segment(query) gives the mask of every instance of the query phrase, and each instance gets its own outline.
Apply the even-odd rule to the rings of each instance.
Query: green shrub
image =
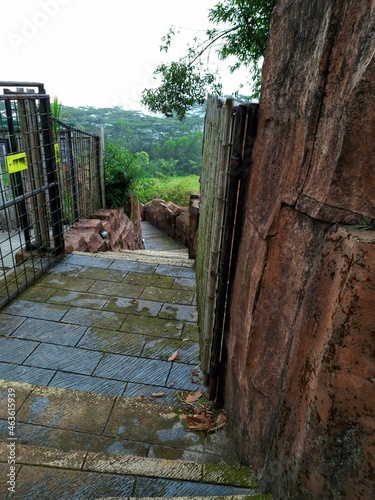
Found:
[[[144,156],[147,153],[138,153],[132,154],[126,147],[112,143],[107,143],[104,156],[105,177],[106,199],[106,205],[112,207],[122,207],[126,206],[130,195],[134,188],[135,183],[143,174],[143,168],[145,160]]]
[[[188,206],[190,197],[191,194],[199,191],[199,177],[196,175],[191,175],[187,176],[165,177],[158,178],[144,177],[138,180],[137,181],[134,186],[134,193],[139,201],[145,204],[157,198],[183,206]]]

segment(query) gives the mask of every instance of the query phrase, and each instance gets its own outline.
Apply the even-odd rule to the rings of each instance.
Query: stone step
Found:
[[[242,466],[233,466],[222,464],[202,464],[191,461],[171,460],[142,457],[130,455],[100,453],[87,451],[62,451],[56,448],[51,448],[21,444],[16,443],[15,451],[15,461],[18,466],[25,465],[32,467],[51,467],[57,469],[64,469],[95,473],[154,478],[160,480],[181,481],[200,484],[212,485],[217,492],[232,489],[234,493],[256,493],[258,485],[253,479],[248,467]],[[5,463],[5,458],[9,451],[11,441],[0,441],[1,463]]]
[[[160,251],[134,250],[121,250],[117,252],[99,252],[94,254],[90,254],[90,256],[101,257],[122,260],[150,263],[193,268],[195,261],[189,258],[187,252],[186,254],[179,251]],[[88,255],[83,252],[73,252],[75,255]]]
[[[220,462],[230,464],[239,464],[238,459],[232,449],[228,428],[224,428],[218,432],[207,435],[186,431],[186,409],[176,400],[175,405],[140,396],[134,397],[116,396],[56,387],[39,386],[26,383],[0,380],[0,439],[5,439],[9,436],[6,424],[8,387],[14,390],[17,408],[17,440],[19,444],[24,444],[54,448],[58,447],[65,452],[84,450],[100,453],[119,453],[160,458],[192,460],[204,463]]]
[[[8,497],[24,499],[107,498],[151,497],[174,498],[178,496],[194,497],[246,495],[250,498],[259,492],[255,476],[249,467],[206,461],[202,453],[199,461],[159,458],[140,455],[147,443],[158,446],[167,440],[170,446],[187,446],[192,433],[186,432],[183,427],[186,417],[186,410],[166,404],[121,397],[109,396],[68,389],[40,386],[2,380],[0,384],[0,491],[6,491],[8,474],[13,474],[8,459],[14,457],[16,477],[16,494]],[[15,428],[8,426],[7,415],[9,388],[15,396],[16,404]],[[193,448],[199,448],[199,439],[193,438]],[[134,444],[128,450],[124,448],[126,442]],[[226,450],[220,450],[220,458],[224,459]],[[214,453],[207,453],[206,457],[215,459]]]
[[[178,496],[172,497],[176,500],[246,500],[250,499],[255,500],[272,500],[272,497],[270,495],[256,494],[252,494],[250,495],[239,495],[217,496],[191,497],[186,497]],[[134,497],[103,497],[94,500],[136,500],[136,496]],[[167,497],[143,497],[137,499],[138,500],[163,500]]]
[[[121,254],[127,255],[131,256],[132,254],[136,255],[157,256],[162,256],[160,257],[169,256],[173,256],[183,258],[186,260],[189,260],[188,251],[187,249],[177,249],[175,250],[160,250],[156,251],[152,250],[122,250],[118,252]]]
[[[160,498],[174,498],[178,497],[195,498],[199,497],[228,498],[236,497],[243,498],[270,498],[265,496],[260,496],[257,485],[249,478],[248,469],[244,467],[231,468],[219,465],[211,466],[192,462],[176,461],[113,454],[109,455],[83,451],[65,452],[55,449],[16,444],[14,451],[16,475],[12,478],[12,471],[6,459],[11,455],[10,443],[2,441],[0,445],[0,490],[5,493],[12,485],[11,481],[14,480],[14,495],[10,489],[8,498],[35,500],[55,500],[75,498],[89,499]]]

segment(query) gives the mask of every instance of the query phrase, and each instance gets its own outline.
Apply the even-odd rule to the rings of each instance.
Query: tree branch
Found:
[[[239,29],[238,25],[227,30],[221,32],[218,36],[211,40],[207,44],[190,62],[187,65],[189,68],[202,54],[218,40],[224,37],[230,33]],[[203,43],[201,44],[205,43],[207,42],[201,42]]]

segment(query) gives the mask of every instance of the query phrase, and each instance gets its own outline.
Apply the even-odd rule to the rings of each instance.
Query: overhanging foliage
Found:
[[[144,89],[141,102],[151,111],[163,113],[167,117],[177,116],[182,121],[187,111],[194,103],[203,103],[208,93],[220,93],[221,85],[215,73],[208,71],[204,57],[211,48],[215,49],[220,59],[226,60],[234,56],[235,60],[228,68],[232,72],[241,67],[249,68],[249,74],[253,82],[253,97],[258,96],[260,91],[261,70],[260,63],[262,58],[265,54],[269,29],[273,10],[277,0],[223,0],[209,10],[208,21],[217,26],[206,31],[206,39],[202,41],[195,38],[192,45],[188,47],[187,53],[177,61],[159,65],[154,72],[155,76],[161,78],[161,83],[157,89]],[[162,41],[161,50],[168,52],[175,32],[172,27]]]

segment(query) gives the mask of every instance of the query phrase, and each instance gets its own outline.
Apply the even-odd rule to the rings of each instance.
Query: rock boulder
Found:
[[[231,420],[236,422],[235,433],[242,459],[252,464],[262,476],[262,485],[278,498],[373,498],[375,494],[375,356],[374,352],[375,324],[375,231],[355,230],[349,225],[375,218],[375,137],[375,3],[369,0],[352,2],[318,0],[304,1],[279,0],[276,5],[263,72],[258,131],[253,157],[253,164],[246,195],[244,224],[231,300],[226,389],[226,409]]]

